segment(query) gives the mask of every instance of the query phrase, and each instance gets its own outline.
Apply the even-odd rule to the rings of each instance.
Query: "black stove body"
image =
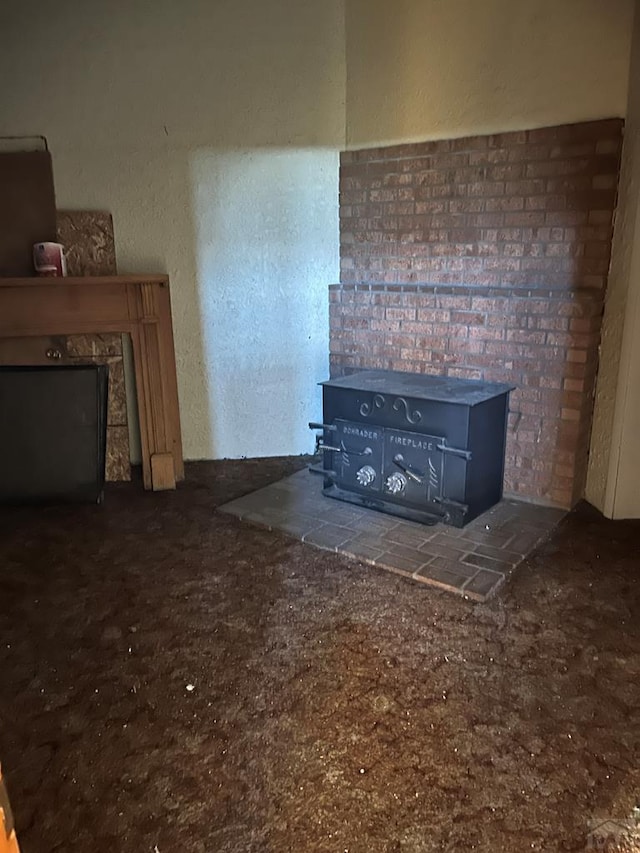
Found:
[[[324,495],[428,524],[440,521],[460,528],[498,502],[502,496],[509,385],[389,371],[365,371],[323,382],[323,423],[309,426],[321,431],[317,438],[317,450],[322,453],[322,467],[312,466],[311,470],[324,476]]]

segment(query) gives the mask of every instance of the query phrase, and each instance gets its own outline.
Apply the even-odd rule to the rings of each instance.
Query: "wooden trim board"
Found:
[[[0,338],[111,332],[129,333],[132,340],[142,447],[143,480],[145,489],[161,490],[175,488],[176,481],[185,478],[180,427],[177,381],[168,276],[164,275],[45,278],[0,278]]]

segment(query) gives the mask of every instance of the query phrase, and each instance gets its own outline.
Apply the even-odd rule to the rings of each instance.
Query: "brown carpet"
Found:
[[[146,852],[175,853],[326,851],[331,853],[568,850],[583,850],[591,817],[628,817],[640,793],[640,523],[610,523],[586,507],[568,516],[547,544],[519,568],[491,603],[476,604],[255,527],[215,511],[217,506],[295,471],[300,459],[192,464],[177,493],[146,494],[137,482],[110,487],[103,507],[3,509],[0,518],[0,750],[24,853]]]

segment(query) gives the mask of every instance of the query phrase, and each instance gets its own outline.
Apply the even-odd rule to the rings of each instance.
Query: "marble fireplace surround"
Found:
[[[146,489],[158,490],[175,488],[176,481],[184,478],[175,359],[168,276],[164,275],[140,275],[51,278],[0,278],[0,339],[116,333],[130,334],[132,343],[142,450],[143,483]]]

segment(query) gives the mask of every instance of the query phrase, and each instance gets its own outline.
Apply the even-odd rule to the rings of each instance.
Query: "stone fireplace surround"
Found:
[[[568,508],[584,494],[600,333],[610,255],[622,139],[622,120],[612,119],[542,129],[346,152],[340,158],[341,284],[330,287],[331,376],[368,368],[404,370],[512,383],[518,387],[511,394],[504,491],[513,497]]]

